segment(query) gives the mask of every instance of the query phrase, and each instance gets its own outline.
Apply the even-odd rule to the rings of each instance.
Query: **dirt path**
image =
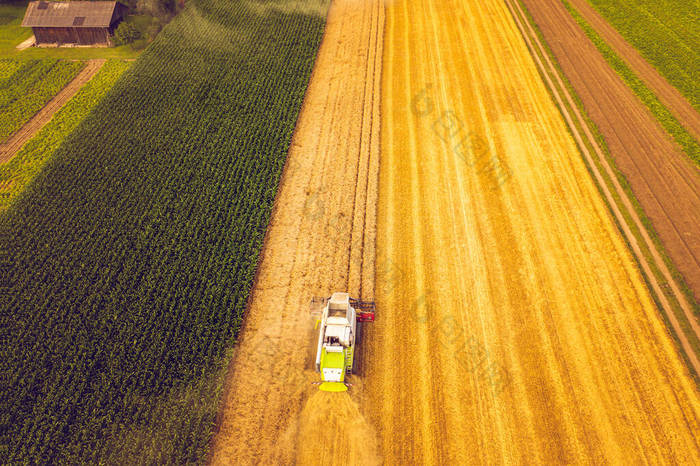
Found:
[[[588,0],[569,0],[574,7],[597,32],[644,82],[679,121],[696,139],[700,140],[700,114],[693,108],[685,97],[673,86],[630,44],[589,4]]]
[[[103,59],[95,59],[93,60],[88,60],[84,69],[40,110],[24,125],[9,137],[4,143],[0,144],[0,163],[4,163],[10,160],[22,147],[27,142],[50,121],[54,114],[61,108],[99,71],[106,61]]]
[[[278,194],[244,328],[229,370],[218,430],[213,440],[210,461],[215,464],[289,464],[294,462],[323,461],[327,464],[364,464],[377,461],[371,442],[364,440],[369,427],[357,408],[357,398],[363,391],[338,396],[338,403],[331,403],[310,383],[319,379],[313,368],[315,337],[309,311],[309,301],[313,295],[328,296],[332,291],[347,290],[354,296],[372,299],[374,292],[374,252],[379,142],[379,80],[383,11],[380,1],[334,0],[329,13],[325,34],[301,112]]]
[[[600,130],[618,167],[629,183],[635,195],[651,222],[667,252],[695,294],[696,301],[700,299],[700,191],[700,171],[672,141],[654,117],[607,63],[561,3],[544,0],[523,0],[577,94],[581,99],[587,113]]]
[[[33,34],[32,36],[28,38],[16,46],[16,49],[21,51],[26,49],[34,45],[35,43],[35,37]]]
[[[699,462],[700,396],[668,333],[632,257],[587,170],[557,108],[552,101],[505,3],[499,0],[477,2],[408,0],[387,5],[382,91],[382,151],[378,213],[377,262],[391,257],[397,280],[387,280],[379,266],[376,294],[380,316],[373,329],[362,410],[378,431],[380,453],[387,464],[428,464],[695,463]]]

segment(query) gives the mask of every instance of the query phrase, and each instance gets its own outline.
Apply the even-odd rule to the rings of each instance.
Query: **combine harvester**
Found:
[[[374,322],[375,306],[374,302],[357,300],[349,297],[348,293],[335,292],[330,298],[314,298],[311,303],[313,312],[314,308],[323,309],[320,318],[316,321],[316,325],[320,324],[315,367],[321,374],[320,389],[324,391],[338,392],[347,390],[349,384],[345,383],[345,375],[353,372],[356,348],[359,338],[360,322]]]

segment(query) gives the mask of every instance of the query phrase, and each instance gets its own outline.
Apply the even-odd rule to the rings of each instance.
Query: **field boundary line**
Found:
[[[650,286],[673,329],[695,373],[700,375],[700,360],[682,329],[669,300],[662,290],[658,280],[652,271],[649,261],[643,253],[637,240],[613,196],[584,141],[588,142],[594,150],[611,181],[613,188],[639,231],[645,245],[652,255],[654,264],[666,280],[674,297],[687,319],[696,337],[700,339],[700,327],[692,311],[692,307],[680,289],[650,237],[646,228],[642,223],[627,194],[620,184],[597,141],[594,137],[560,76],[560,71],[553,65],[540,40],[518,2],[513,0],[504,0],[530,51],[535,64],[539,69],[569,128],[588,164],[591,172],[602,193],[605,197],[612,213],[638,262]],[[555,76],[561,90],[557,89],[548,72]],[[585,134],[581,134],[572,117],[572,112]],[[536,52],[535,46],[539,50],[547,64],[547,68]],[[572,111],[567,110],[565,99]],[[529,32],[524,28],[523,21],[527,26]],[[518,13],[525,19],[521,20]]]
[[[87,61],[87,65],[65,86],[53,97],[29,120],[9,137],[4,143],[0,144],[0,164],[9,162],[21,149],[24,145],[36,135],[69,100],[80,91],[80,89],[96,75],[105,63],[107,59],[93,59]]]

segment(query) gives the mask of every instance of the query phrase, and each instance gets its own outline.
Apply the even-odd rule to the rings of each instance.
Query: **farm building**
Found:
[[[111,45],[110,38],[119,23],[124,17],[127,7],[115,1],[71,1],[61,2],[31,1],[28,6],[22,25],[33,29],[37,45],[47,44],[66,45]]]

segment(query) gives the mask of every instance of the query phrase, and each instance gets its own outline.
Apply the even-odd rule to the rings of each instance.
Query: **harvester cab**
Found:
[[[345,376],[353,372],[356,350],[356,345],[359,341],[360,323],[374,321],[375,306],[373,302],[357,300],[349,297],[348,293],[335,292],[328,298],[314,298],[311,304],[312,310],[321,308],[319,317],[315,324],[319,327],[316,360],[316,368],[321,374],[320,389],[324,391],[346,391],[348,385],[345,380]]]

